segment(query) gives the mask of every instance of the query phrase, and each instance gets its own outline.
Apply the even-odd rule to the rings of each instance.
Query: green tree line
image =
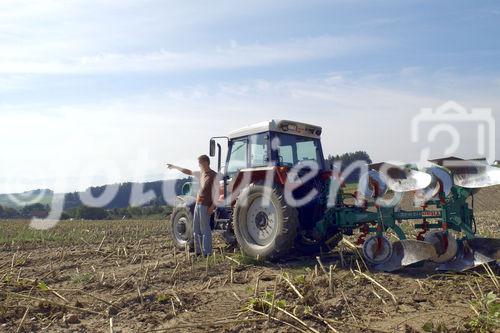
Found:
[[[353,163],[357,161],[363,161],[368,164],[372,164],[372,160],[369,155],[366,151],[356,151],[354,152],[350,152],[338,155],[329,155],[327,158],[327,164],[331,167],[336,163],[341,163],[341,170],[342,172],[347,168]],[[358,169],[352,172],[346,179],[346,183],[355,183],[359,182],[360,172]]]
[[[81,206],[68,209],[63,212],[61,219],[65,220],[74,219],[96,220],[115,219],[148,218],[163,218],[168,216],[173,211],[171,206],[154,204],[152,205],[137,207],[128,206],[121,208],[105,209],[105,208]],[[4,207],[0,205],[0,219],[29,219],[33,217],[46,218],[50,211],[50,205],[34,204],[25,206],[20,210],[9,207]]]

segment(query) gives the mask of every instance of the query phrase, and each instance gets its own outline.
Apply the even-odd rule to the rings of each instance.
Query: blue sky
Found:
[[[196,166],[194,157],[206,151],[208,138],[245,125],[271,118],[288,118],[323,125],[325,153],[340,153],[357,149],[367,150],[375,160],[416,161],[421,147],[410,141],[410,121],[423,108],[435,108],[449,100],[455,100],[467,108],[488,107],[498,116],[500,105],[500,6],[496,1],[177,1],[97,1],[93,0],[69,1],[7,1],[0,2],[0,147],[4,157],[0,166],[0,193],[44,187],[66,190],[82,189],[89,185],[126,180],[152,180],[178,176],[164,170],[163,163],[170,162]],[[462,153],[474,158],[472,131],[463,129]]]

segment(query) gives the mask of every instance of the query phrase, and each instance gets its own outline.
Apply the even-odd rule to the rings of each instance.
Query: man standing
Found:
[[[212,214],[215,207],[213,200],[214,200],[214,184],[217,174],[215,171],[210,168],[210,158],[206,155],[200,155],[198,159],[200,171],[193,171],[167,163],[167,168],[177,170],[187,175],[193,176],[199,180],[200,186],[198,193],[197,192],[196,205],[194,211],[193,230],[194,248],[197,255],[201,253],[205,256],[212,254],[212,237],[210,225],[210,217]]]

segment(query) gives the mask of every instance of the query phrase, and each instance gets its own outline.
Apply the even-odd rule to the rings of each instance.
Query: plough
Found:
[[[358,201],[364,201],[363,205],[345,205],[346,198],[351,197],[340,188],[335,205],[327,210],[325,216],[316,226],[316,234],[331,234],[332,230],[346,234],[357,228],[362,232],[358,243],[362,243],[363,256],[376,269],[386,271],[394,271],[406,266],[428,260],[438,263],[437,270],[462,271],[500,259],[500,239],[476,237],[476,224],[472,207],[473,197],[481,188],[500,184],[500,169],[489,166],[483,162],[462,160],[452,157],[432,161],[429,166],[421,170],[412,165],[397,166],[386,163],[369,166],[370,171],[361,176],[360,190],[355,196]],[[404,192],[414,192],[414,205],[418,206],[419,210],[400,210],[399,205]],[[409,228],[405,228],[405,223],[414,220],[421,222],[414,224],[415,230],[420,231],[414,240],[407,238]],[[379,202],[391,190],[394,196],[389,202]],[[398,240],[392,243],[386,235],[393,232]],[[462,235],[458,239],[454,234]],[[365,238],[368,233],[374,234]],[[339,181],[334,177],[331,181]]]

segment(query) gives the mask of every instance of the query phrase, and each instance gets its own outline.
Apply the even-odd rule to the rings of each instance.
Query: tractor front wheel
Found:
[[[286,205],[283,195],[279,189],[266,187],[260,185],[252,184],[243,190],[238,197],[235,206],[233,216],[233,226],[236,238],[240,247],[245,254],[253,258],[268,259],[276,259],[283,256],[289,252],[293,246],[296,238],[298,225],[298,214],[295,208]]]

